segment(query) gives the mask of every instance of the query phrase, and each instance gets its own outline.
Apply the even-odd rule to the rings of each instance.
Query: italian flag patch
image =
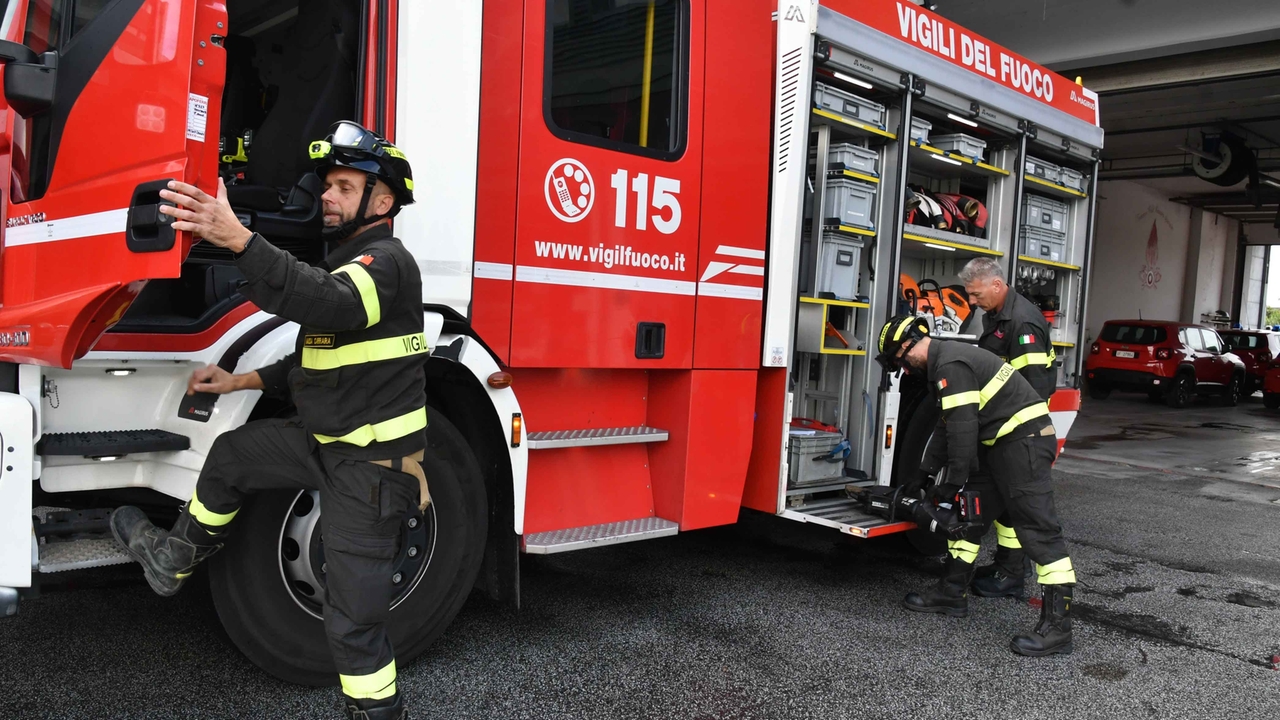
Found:
[[[1019,344],[1024,345],[1033,344],[1035,341],[1035,336],[1032,334],[1025,334],[1018,337]]]
[[[942,379],[937,382],[937,386],[939,391],[944,390],[947,386],[947,379]]]

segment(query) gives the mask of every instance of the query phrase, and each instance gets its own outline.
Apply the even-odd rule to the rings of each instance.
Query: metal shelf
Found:
[[[845,118],[835,113],[819,109],[813,109],[811,122],[815,124],[828,125],[841,134],[857,137],[867,137],[875,139],[897,140],[896,134],[874,126]]]
[[[1019,262],[1025,262],[1043,265],[1061,269],[1077,271],[1081,269],[1079,266],[1051,261],[1040,258],[1022,255],[1018,255]]]
[[[913,171],[917,171],[927,175],[943,177],[961,177],[965,176],[986,178],[997,177],[1006,177],[1010,175],[1009,171],[957,153],[944,151],[938,148],[912,140],[910,144],[910,151]]]
[[[854,308],[869,309],[870,307],[869,303],[857,301],[852,301],[812,297],[799,297],[800,302],[826,305],[830,305]]]
[[[990,256],[995,257],[1003,257],[1004,253],[961,242],[956,242],[935,237],[918,231],[926,231],[930,229],[911,226],[916,230],[904,232],[903,239],[927,246],[940,246],[946,250],[934,248],[936,252],[947,253],[953,253],[959,256],[966,254]],[[948,235],[959,235],[955,233],[933,231]],[[908,248],[904,245],[904,250]]]
[[[1088,197],[1087,193],[1055,183],[1050,182],[1038,177],[1027,174],[1023,178],[1034,185],[1026,187],[1027,189],[1048,194],[1053,195],[1070,200],[1082,199]]]

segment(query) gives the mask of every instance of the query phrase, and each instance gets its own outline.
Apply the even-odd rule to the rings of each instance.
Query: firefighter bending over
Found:
[[[407,718],[397,687],[395,658],[385,627],[393,594],[393,562],[404,515],[429,501],[422,466],[439,462],[423,455],[426,446],[425,347],[421,280],[416,260],[392,234],[390,218],[413,200],[411,170],[403,153],[379,136],[351,122],[339,122],[327,138],[310,144],[310,153],[325,184],[323,237],[332,248],[321,267],[308,266],[242,226],[229,205],[221,181],[216,199],[187,184],[174,182],[161,196],[179,206],[161,210],[175,218],[174,227],[231,250],[248,283],[240,290],[258,307],[301,325],[294,352],[276,363],[246,374],[233,375],[213,365],[194,372],[187,393],[256,390],[294,401],[299,418],[259,420],[223,434],[212,444],[192,497],[169,532],[159,529],[137,508],[121,507],[110,518],[114,535],[143,568],[150,586],[162,596],[175,594],[199,562],[221,549],[247,494],[272,487],[319,491],[327,566],[323,616],[329,644],[342,687],[346,716],[366,720]]]
[[[1048,401],[1056,389],[1055,352],[1051,344],[1049,328],[1042,312],[1030,300],[1008,287],[998,261],[990,258],[977,258],[967,263],[959,273],[970,302],[983,310],[983,329],[978,345],[1005,360],[1027,380],[1042,399]],[[977,569],[972,586],[975,593],[985,597],[1022,596],[1030,569],[1008,510],[994,522],[998,545],[993,563]]]
[[[904,367],[910,373],[924,375],[938,396],[942,417],[926,452],[922,469],[932,475],[946,468],[945,483],[935,494],[953,497],[963,489],[980,491],[986,517],[1000,516],[1006,508],[1027,553],[1036,564],[1043,595],[1041,619],[1033,631],[1013,637],[1010,649],[1022,655],[1037,656],[1072,652],[1071,597],[1076,578],[1054,505],[1051,484],[1051,467],[1058,446],[1046,403],[1013,367],[987,351],[963,343],[930,338],[927,322],[916,316],[899,316],[887,322],[880,335],[878,361],[891,372]],[[908,610],[966,617],[968,610],[967,592],[986,524],[957,524],[947,527],[949,556],[944,575],[934,588],[905,596],[903,604]],[[978,466],[987,472],[970,474]]]

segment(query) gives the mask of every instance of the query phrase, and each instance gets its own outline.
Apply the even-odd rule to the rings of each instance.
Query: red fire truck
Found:
[[[292,411],[251,391],[212,399],[184,395],[190,372],[209,363],[244,372],[284,356],[297,329],[246,302],[229,254],[167,226],[157,188],[175,177],[212,191],[221,175],[242,222],[306,262],[321,259],[319,191],[304,148],[338,119],[355,118],[391,137],[413,162],[418,202],[396,218],[396,233],[417,256],[424,282],[431,448],[453,464],[457,479],[432,479],[433,506],[404,522],[392,622],[398,654],[407,661],[441,635],[474,587],[516,603],[520,555],[567,551],[734,523],[746,508],[867,537],[910,529],[861,512],[857,489],[888,484],[918,461],[937,412],[925,389],[869,362],[875,328],[906,306],[929,316],[939,334],[972,338],[974,318],[952,288],[965,260],[991,256],[1052,320],[1061,389],[1051,403],[1061,442],[1077,409],[1084,307],[1101,134],[1096,94],[904,0],[457,0],[4,0],[0,31],[6,117],[0,141],[0,456],[0,603],[10,614],[39,575],[126,561],[104,532],[106,514],[121,503],[140,504],[162,522],[188,499],[213,438],[246,422]],[[333,678],[319,616],[325,569],[314,493],[262,493],[238,515],[235,539],[208,566],[215,604],[231,638],[256,664],[289,681],[324,684]]]

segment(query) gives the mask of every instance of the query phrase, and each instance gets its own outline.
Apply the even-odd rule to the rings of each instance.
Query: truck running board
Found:
[[[913,529],[916,524],[909,522],[890,522],[880,517],[867,513],[858,500],[841,497],[835,497],[811,501],[797,506],[787,508],[781,513],[782,517],[803,522],[812,523],[834,528],[857,537],[868,538]]]
[[[66,540],[39,544],[39,570],[42,574],[129,563],[132,559],[113,538]]]
[[[574,447],[597,446],[640,443],[663,442],[668,441],[669,435],[667,431],[644,426],[603,428],[584,430],[569,430],[529,433],[526,440],[528,449],[554,449]]]
[[[60,433],[44,435],[38,446],[38,454],[48,456],[77,456],[93,458],[116,457],[139,453],[184,451],[190,448],[189,437],[163,430],[148,430]]]
[[[528,554],[550,554],[656,538],[678,534],[679,527],[677,523],[657,517],[648,517],[639,519],[524,535],[524,551]]]

